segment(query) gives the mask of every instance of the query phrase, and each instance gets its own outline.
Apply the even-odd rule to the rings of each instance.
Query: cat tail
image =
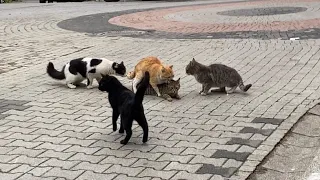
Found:
[[[138,87],[137,91],[135,95],[134,102],[135,105],[141,105],[142,103],[145,92],[149,84],[150,76],[149,72],[147,71],[146,71],[144,76]]]
[[[56,70],[54,67],[53,63],[51,62],[49,62],[47,66],[47,72],[49,76],[55,79],[62,80],[66,78],[64,72],[65,67],[64,65],[61,71]]]
[[[130,71],[132,72],[127,73],[127,78],[129,79],[133,79],[135,76],[135,71]]]
[[[251,88],[252,84],[250,84],[244,85],[242,80],[239,85],[239,87],[242,91],[246,92],[247,91]]]

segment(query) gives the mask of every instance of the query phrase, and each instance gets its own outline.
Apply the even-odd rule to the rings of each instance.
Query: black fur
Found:
[[[92,69],[89,71],[87,72],[90,73],[96,73],[96,69],[94,69],[96,68]]]
[[[77,75],[78,72],[82,77],[86,78],[87,70],[87,66],[86,68],[87,63],[81,60],[83,59],[81,58],[77,59],[75,59],[70,61],[70,64],[69,69],[70,73],[75,74],[73,75]]]
[[[142,103],[145,92],[149,84],[150,77],[149,72],[146,72],[141,84],[137,90],[136,95],[130,90],[121,84],[118,79],[113,76],[105,75],[99,83],[99,90],[109,92],[108,96],[109,102],[113,110],[112,119],[113,127],[113,131],[117,131],[117,120],[120,114],[121,123],[120,121],[120,128],[119,133],[126,131],[126,138],[120,141],[121,144],[127,144],[132,135],[132,126],[133,120],[136,120],[138,124],[142,127],[144,133],[143,136],[143,142],[147,142],[148,138],[148,124],[146,118],[144,114],[144,109]]]
[[[116,73],[117,74],[121,75],[125,75],[126,71],[126,67],[124,65],[123,61],[119,64],[114,62],[112,65],[112,67]]]
[[[51,62],[49,62],[47,66],[47,72],[49,76],[55,79],[62,80],[66,78],[64,72],[65,67],[64,65],[61,71],[57,71],[54,67],[53,63]]]
[[[90,62],[90,66],[92,67],[100,64],[102,61],[101,59],[92,59]]]

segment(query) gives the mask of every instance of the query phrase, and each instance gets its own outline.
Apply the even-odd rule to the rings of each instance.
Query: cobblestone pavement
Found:
[[[0,42],[1,52],[0,67],[1,71],[0,104],[0,157],[0,179],[200,179],[209,179],[216,180],[228,178],[238,180],[247,178],[256,167],[304,113],[318,102],[320,94],[319,64],[320,52],[320,43],[319,39],[298,40],[294,41],[274,39],[265,40],[249,39],[165,39],[95,36],[62,29],[57,26],[59,21],[83,15],[141,8],[149,8],[207,3],[213,3],[219,1],[206,1],[202,2],[176,2],[172,3],[150,2],[108,3],[101,2],[49,4],[17,4],[0,6]],[[144,103],[150,131],[150,138],[147,144],[141,144],[141,128],[134,125],[133,136],[128,145],[124,146],[118,143],[123,136],[111,130],[111,111],[106,94],[94,89],[79,88],[75,90],[68,89],[63,83],[49,78],[45,72],[46,64],[51,61],[59,68],[70,59],[86,56],[105,57],[115,61],[123,61],[130,71],[137,61],[148,55],[159,56],[165,63],[174,65],[176,78],[181,77],[181,100],[170,102],[151,96],[146,96]],[[239,92],[229,95],[216,93],[206,97],[198,96],[200,86],[192,77],[185,74],[185,66],[193,57],[205,64],[220,62],[236,68],[246,83],[252,83],[253,87],[246,94]],[[298,5],[310,9],[309,1]],[[118,77],[128,87],[131,81]],[[248,21],[257,16],[248,16]],[[286,18],[295,17],[289,14]]]
[[[320,178],[319,170],[320,162],[319,164],[320,158],[319,159],[320,151],[319,131],[320,115],[320,105],[317,105],[309,111],[299,121],[290,131],[280,143],[276,147],[273,152],[269,154],[265,160],[256,169],[255,173],[251,174],[248,180],[261,180],[265,179],[270,180],[316,180]]]

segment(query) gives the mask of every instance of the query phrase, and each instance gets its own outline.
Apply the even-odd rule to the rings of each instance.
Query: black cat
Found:
[[[144,109],[142,103],[145,92],[149,84],[150,77],[149,72],[145,72],[144,78],[142,80],[137,90],[136,95],[130,90],[121,84],[118,79],[113,76],[105,75],[99,83],[99,90],[109,92],[108,96],[109,102],[113,110],[112,119],[113,127],[113,131],[117,131],[117,120],[120,114],[120,120],[121,118],[119,133],[124,133],[124,129],[126,132],[126,138],[120,141],[121,144],[127,144],[132,134],[132,126],[133,120],[136,120],[138,124],[142,127],[143,131],[143,143],[147,142],[148,138],[148,124],[146,118],[144,114]]]

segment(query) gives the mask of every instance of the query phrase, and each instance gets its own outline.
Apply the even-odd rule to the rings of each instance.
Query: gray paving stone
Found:
[[[140,159],[134,163],[134,164],[130,166],[133,167],[150,167],[156,170],[161,170],[165,167],[171,162],[169,161],[151,161],[144,159]]]
[[[103,165],[91,163],[89,162],[82,162],[78,164],[71,169],[74,170],[83,170],[92,171],[96,173],[101,173],[108,169],[108,168],[112,166],[111,164],[103,164]]]
[[[41,164],[40,166],[43,167],[61,167],[63,169],[69,169],[80,162],[76,161],[72,161],[60,160],[55,158],[51,158]]]
[[[105,173],[109,173],[122,174],[126,174],[127,176],[134,177],[136,176],[146,168],[142,167],[135,167],[134,165],[131,167],[126,167],[119,165],[113,165],[105,171]]]
[[[109,180],[113,179],[116,175],[117,174],[111,174],[97,173],[90,171],[85,171],[84,173],[79,176],[78,176],[77,180],[86,180],[90,179],[101,180]]]
[[[175,173],[176,175],[176,171],[167,171],[155,170],[151,168],[147,168],[141,172],[138,176],[139,177],[158,177],[162,179],[170,179]]]
[[[64,170],[60,168],[56,167],[54,168],[53,168],[47,172],[43,175],[44,177],[48,176],[48,177],[52,176],[65,178],[68,179],[74,179],[79,176],[79,175],[83,173],[83,170],[72,171],[70,170]]]
[[[17,173],[13,174],[9,173],[5,173],[1,172],[0,174],[0,178],[1,177],[4,179],[9,180],[13,180],[17,178],[23,174],[21,173]]]
[[[226,143],[227,144],[231,145],[232,144],[236,144],[247,145],[253,147],[258,147],[261,143],[263,141],[255,140],[250,140],[238,138],[232,138],[231,140]]]
[[[283,119],[266,118],[264,118],[256,117],[252,122],[255,123],[264,123],[269,124],[280,125],[283,121]]]
[[[238,152],[234,152],[223,150],[218,150],[210,157],[215,158],[220,158],[235,159],[235,160],[244,162],[250,154],[251,153],[245,152],[240,153]]]
[[[240,133],[257,133],[268,136],[269,135],[273,132],[273,130],[263,129],[259,129],[248,127],[246,127],[242,129],[241,128]]]
[[[216,174],[220,175],[224,177],[230,177],[234,172],[235,174],[236,168],[225,168],[217,166],[216,166],[209,164],[203,164],[203,166],[199,168],[196,172],[198,174]]]
[[[74,161],[86,161],[92,163],[97,163],[101,161],[101,160],[105,158],[105,156],[93,155],[87,155],[83,153],[78,153],[74,155],[67,160]]]

